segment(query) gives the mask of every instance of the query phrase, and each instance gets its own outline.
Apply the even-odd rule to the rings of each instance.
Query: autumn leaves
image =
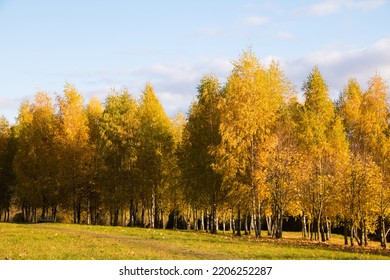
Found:
[[[7,195],[2,196],[2,210],[20,206],[23,221],[36,221],[37,217],[51,215],[76,223],[83,223],[159,227],[204,229],[213,232],[230,229],[237,233],[254,231],[257,238],[261,236],[262,222],[267,221],[268,234],[277,238],[282,237],[283,220],[287,215],[301,218],[303,235],[322,241],[329,239],[331,225],[341,225],[345,228],[346,242],[366,245],[369,232],[381,231],[382,245],[386,246],[390,202],[389,179],[389,122],[387,88],[382,78],[377,75],[370,80],[367,91],[361,90],[357,81],[351,78],[336,103],[330,99],[327,86],[318,68],[314,67],[303,85],[304,101],[298,102],[297,93],[277,63],[261,64],[250,50],[233,63],[234,68],[224,85],[214,76],[204,76],[198,87],[198,94],[186,117],[180,114],[172,120],[167,117],[151,85],[147,84],[139,100],[135,100],[127,91],[114,92],[107,97],[103,105],[93,98],[87,106],[75,88],[68,83],[54,105],[46,93],[38,93],[33,103],[26,102],[21,105],[16,125],[11,128],[7,125],[2,126],[2,161],[8,159],[7,166],[13,166],[14,174],[6,174],[10,179],[1,185]],[[7,143],[14,143],[13,150],[7,150]],[[9,161],[10,155],[14,158],[11,165]]]
[[[348,235],[352,246],[357,241],[360,245],[367,244],[368,232],[382,231],[382,245],[386,246],[385,238],[390,206],[388,168],[388,137],[387,89],[383,80],[377,75],[370,81],[368,90],[363,93],[352,78],[336,103],[330,99],[327,86],[318,67],[314,67],[303,85],[304,103],[298,102],[294,89],[275,62],[267,66],[260,64],[253,53],[245,52],[234,64],[234,68],[225,85],[218,90],[219,83],[208,76],[202,80],[197,101],[191,108],[183,139],[187,161],[183,168],[187,187],[191,190],[204,190],[195,195],[195,206],[204,207],[199,201],[206,195],[212,217],[226,217],[226,213],[233,213],[237,224],[231,224],[239,235],[242,227],[248,232],[253,229],[259,237],[261,221],[267,220],[268,234],[275,237],[282,237],[283,220],[287,215],[301,218],[303,236],[310,235],[311,239],[325,241],[330,238],[331,225],[343,225],[347,241]],[[381,222],[380,228],[377,222],[378,217]],[[219,223],[212,221],[212,226]]]

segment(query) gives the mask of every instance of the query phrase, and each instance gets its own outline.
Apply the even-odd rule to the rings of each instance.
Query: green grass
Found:
[[[256,239],[251,236],[235,237],[229,233],[214,235],[202,232],[146,229],[134,228],[57,224],[20,224],[0,223],[0,259],[60,260],[69,259],[73,260],[92,259],[106,260],[133,259],[143,260],[150,259],[162,260],[179,259],[206,259],[210,260],[229,259],[356,259],[390,259],[390,250],[380,249],[378,244],[374,243],[368,248],[350,248],[342,245],[342,238],[335,236],[331,242],[323,244],[302,239],[299,233],[284,233],[285,238],[278,240],[267,238]]]

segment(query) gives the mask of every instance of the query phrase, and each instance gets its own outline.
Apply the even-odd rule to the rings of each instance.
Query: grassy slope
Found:
[[[274,240],[267,238],[257,240],[252,237],[234,237],[230,234],[211,235],[206,233],[189,231],[158,230],[134,228],[112,227],[59,224],[12,224],[0,223],[0,260],[9,259],[53,259],[57,260],[68,259],[101,259],[105,260],[112,259],[209,259],[213,260],[220,259],[390,259],[390,250],[381,250],[377,244],[368,248],[351,248],[343,246],[341,237],[335,237],[331,243],[321,244],[300,239],[299,233],[285,233],[285,238],[281,240]]]

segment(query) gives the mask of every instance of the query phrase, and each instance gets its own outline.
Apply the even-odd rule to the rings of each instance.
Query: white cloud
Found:
[[[282,63],[284,65],[287,77],[300,88],[303,83],[314,66],[317,65],[329,87],[330,92],[334,95],[331,97],[336,99],[338,92],[342,91],[349,77],[355,77],[364,89],[371,77],[378,73],[389,83],[390,81],[390,38],[384,38],[365,48],[359,49],[352,49],[347,51],[331,50],[323,50],[308,54],[300,58],[293,61],[286,61]]]
[[[321,16],[337,12],[339,11],[341,7],[340,2],[336,1],[323,1],[312,5],[295,10],[295,13],[300,14],[304,14],[316,16]]]
[[[203,27],[205,28],[200,28],[196,30],[196,34],[207,37],[213,37],[219,34],[219,30],[217,28],[211,27]]]
[[[0,96],[0,109],[5,109],[16,104],[16,100],[15,99],[3,96]]]
[[[21,103],[27,100],[32,100],[33,96],[27,96],[15,98],[10,96],[0,96],[0,116],[5,116],[7,119],[11,124],[15,123],[16,117],[17,119],[18,112],[17,107],[18,109],[21,104]]]
[[[178,113],[179,111],[183,113],[186,113],[190,105],[191,100],[188,96],[178,93],[174,93],[169,91],[165,91],[163,92],[159,92],[157,93],[160,101],[162,103],[165,110],[169,115],[173,116],[173,115]]]
[[[295,37],[292,33],[283,31],[279,31],[281,32],[276,33],[276,37],[283,40],[294,40],[295,38]]]
[[[388,2],[385,0],[367,0],[363,1],[347,1],[351,3],[347,4],[349,8],[355,8],[363,10],[369,10],[377,8],[386,4]]]
[[[145,67],[137,68],[122,69],[116,73],[111,74],[118,77],[127,84],[132,86],[128,88],[131,93],[138,95],[143,89],[147,81],[151,82],[159,99],[166,111],[168,115],[172,116],[180,110],[185,113],[196,96],[196,88],[204,74],[211,74],[219,77],[222,84],[225,78],[230,72],[232,68],[230,61],[221,57],[200,57],[194,62],[179,61],[172,63],[157,63]]]
[[[249,16],[245,18],[244,17],[243,21],[245,24],[253,26],[260,26],[265,24],[269,22],[269,19],[267,17],[261,16]]]
[[[266,10],[279,14],[283,13],[284,9],[283,9],[281,4],[275,1],[270,0],[268,1],[260,1],[262,2],[257,1],[249,2],[244,4],[239,7],[242,9],[254,11],[252,10],[259,10],[263,11]]]
[[[369,10],[377,8],[386,4],[388,0],[322,0],[322,1],[303,7],[294,10],[293,13],[299,15],[323,16],[331,14],[337,13],[344,9],[349,10],[355,9],[362,10]]]

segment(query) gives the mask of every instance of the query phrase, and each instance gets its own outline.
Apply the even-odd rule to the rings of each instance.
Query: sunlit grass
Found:
[[[35,260],[92,259],[108,260],[113,259],[222,259],[390,259],[390,250],[382,250],[378,247],[371,247],[367,249],[351,249],[341,244],[342,239],[336,238],[331,243],[323,244],[308,241],[301,238],[299,233],[285,233],[283,240],[277,240],[266,238],[256,239],[252,236],[234,237],[230,233],[214,235],[202,232],[115,227],[57,224],[12,224],[0,223],[0,234],[1,238],[0,259],[31,259]]]

